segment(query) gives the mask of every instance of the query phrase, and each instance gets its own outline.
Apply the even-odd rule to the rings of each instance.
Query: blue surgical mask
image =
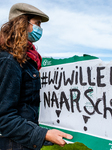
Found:
[[[29,22],[29,23],[33,25],[33,31],[32,32],[28,32],[28,40],[32,42],[36,42],[37,41],[41,38],[43,30],[42,28],[36,25]]]

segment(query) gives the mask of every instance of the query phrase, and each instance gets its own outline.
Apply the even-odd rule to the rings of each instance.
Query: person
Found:
[[[37,8],[31,5],[24,3],[17,3],[12,6],[9,13],[9,21],[2,26],[0,32],[0,149],[3,150],[9,149],[16,150],[31,150],[29,149],[36,150],[40,150],[43,145],[48,145],[54,143],[64,147],[65,143],[63,137],[68,139],[72,139],[72,136],[63,132],[54,129],[50,130],[40,127],[38,123],[38,117],[40,98],[39,91],[41,87],[40,79],[39,74],[39,70],[41,67],[41,63],[42,59],[40,54],[36,51],[35,47],[32,43],[37,41],[41,38],[42,34],[41,22],[46,22],[50,19],[48,16]]]

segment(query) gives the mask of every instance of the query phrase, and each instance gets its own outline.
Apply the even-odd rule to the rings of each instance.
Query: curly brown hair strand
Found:
[[[27,53],[26,55],[28,41],[27,38],[28,40],[28,35],[27,31],[29,16],[27,15],[22,15],[15,18],[12,20],[6,23],[1,27],[0,34],[0,47],[1,49],[6,51],[13,55],[13,57],[17,59],[17,60],[20,64],[24,63],[27,59]]]

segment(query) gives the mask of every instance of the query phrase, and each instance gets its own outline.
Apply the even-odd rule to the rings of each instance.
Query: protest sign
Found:
[[[55,128],[65,132],[73,135],[74,139],[68,141],[73,142],[79,142],[83,143],[90,148],[94,150],[112,150],[112,129],[111,131],[112,123],[112,63],[106,64],[96,57],[85,55],[82,57],[75,56],[67,59],[60,59],[58,60],[50,58],[44,58],[42,64],[43,62],[43,67],[40,72],[41,76],[41,89],[40,93],[41,101],[40,105],[39,122],[40,126],[46,127],[50,129]]]

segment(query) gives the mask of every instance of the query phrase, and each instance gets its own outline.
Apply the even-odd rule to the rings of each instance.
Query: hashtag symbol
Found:
[[[42,75],[41,79],[41,83],[42,87],[45,86],[46,86],[47,82],[48,84],[47,79],[48,79],[47,72],[43,72]]]

